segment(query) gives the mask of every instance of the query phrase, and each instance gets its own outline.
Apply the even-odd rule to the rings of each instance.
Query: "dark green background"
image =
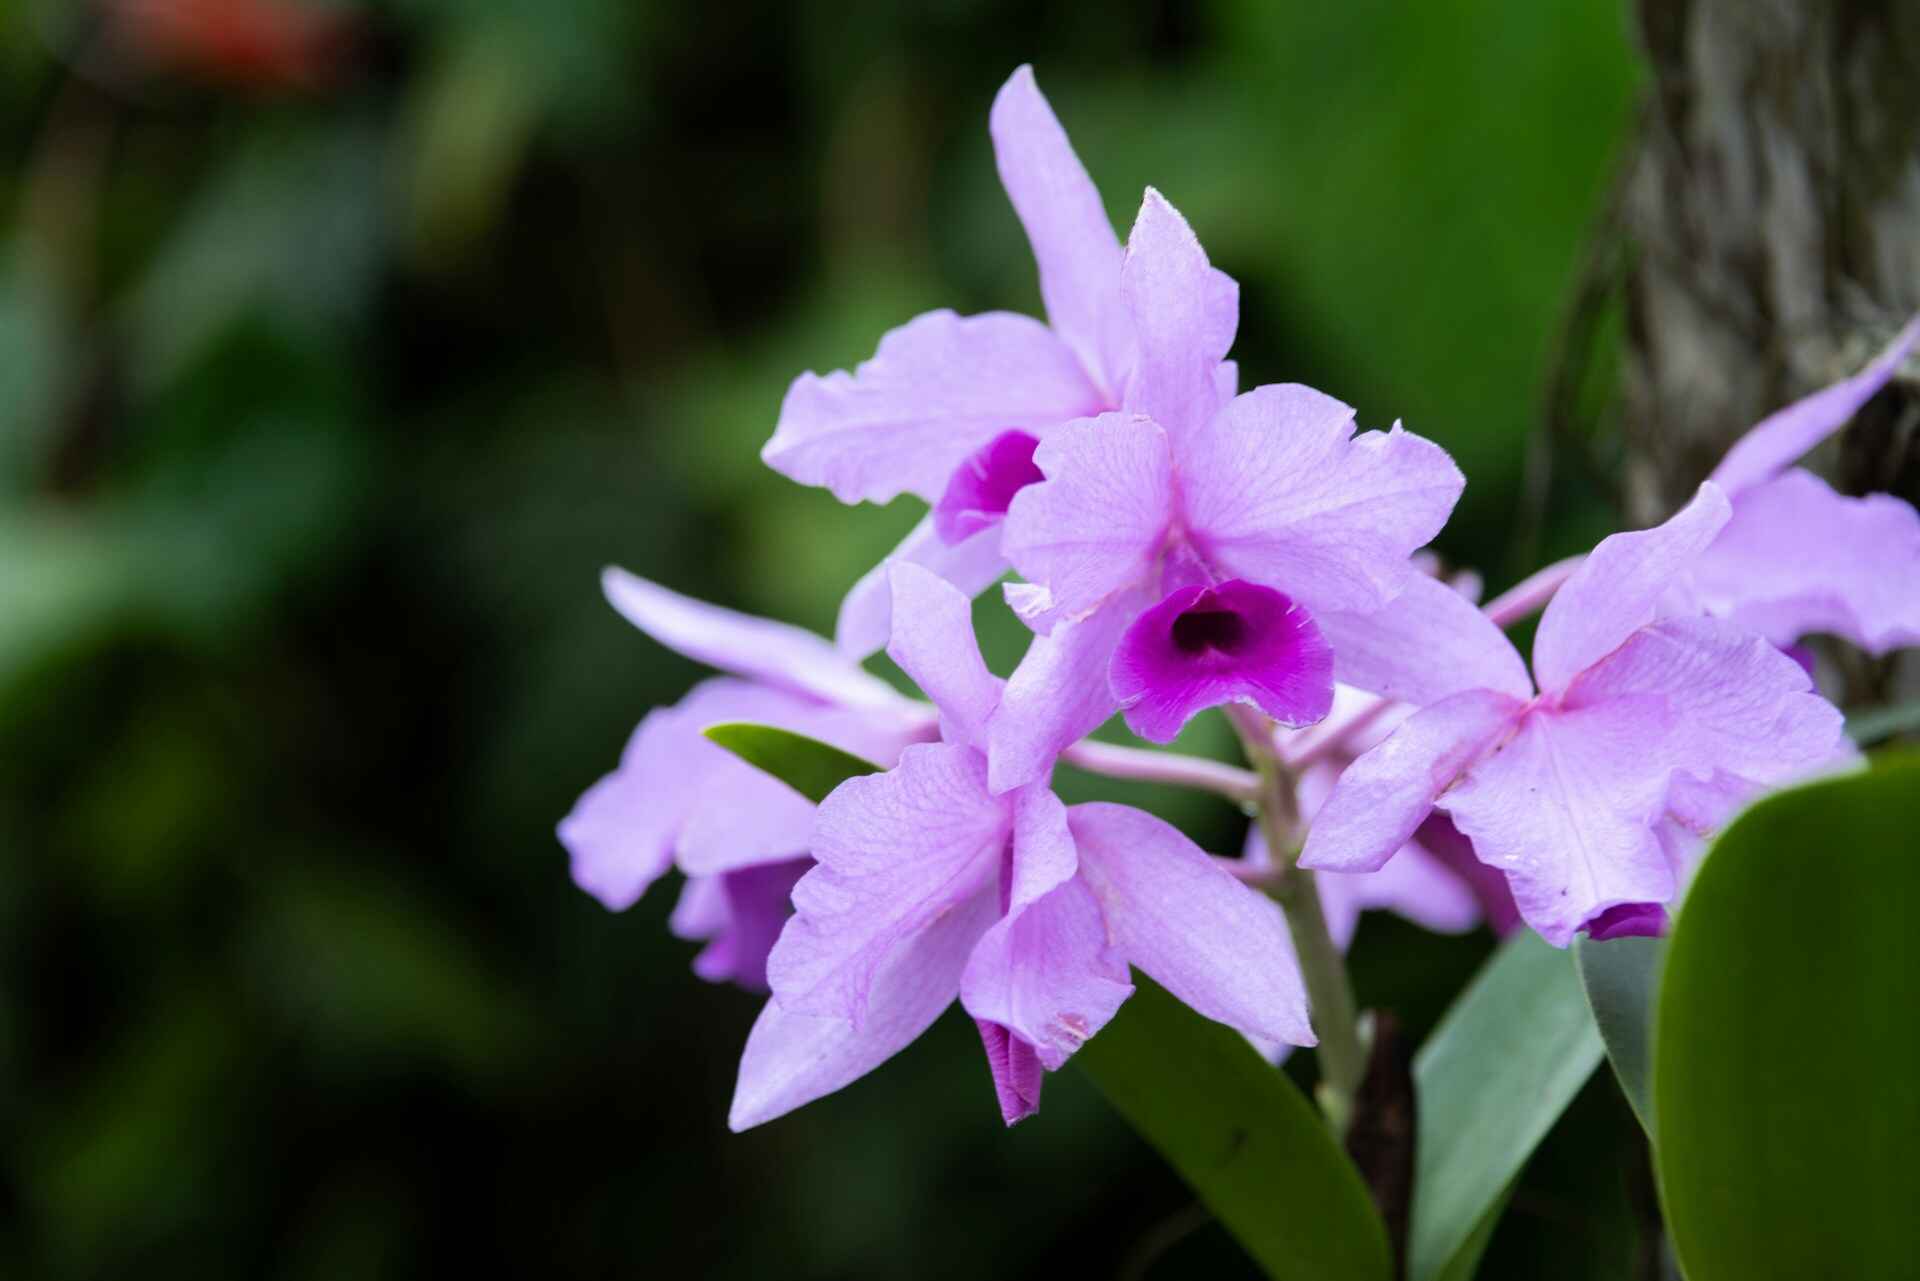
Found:
[[[617,917],[571,886],[552,828],[650,705],[677,697],[698,673],[622,623],[598,599],[596,571],[611,561],[701,596],[827,629],[844,588],[916,519],[912,504],[848,510],[757,462],[788,379],[862,359],[886,328],[930,307],[1038,309],[1031,259],[993,173],[985,111],[1009,71],[1031,60],[1123,228],[1148,181],[1170,196],[1244,291],[1238,354],[1247,382],[1304,380],[1450,447],[1471,481],[1441,548],[1500,584],[1609,527],[1601,489],[1562,465],[1550,485],[1522,485],[1562,309],[1632,116],[1637,75],[1622,6],[1612,1],[1201,5],[631,3],[627,0],[401,0],[371,7],[350,75],[324,93],[258,93],[104,59],[86,7],[17,0],[0,11],[0,1276],[321,1278],[479,1275],[793,1277],[1237,1275],[1250,1269],[1216,1227],[1149,1257],[1191,1198],[1071,1070],[1051,1079],[1039,1119],[1002,1131],[971,1027],[954,1017],[869,1081],[745,1137],[723,1129],[734,1064],[755,1000],[698,982],[664,927],[669,886]],[[1485,1275],[1627,1276],[1649,1195],[1634,1125],[1604,1078],[1563,1121],[1514,1200]],[[1426,1027],[1488,946],[1370,920],[1355,955],[1363,995]],[[1235,846],[1241,820],[1224,807],[1150,797],[1217,850]],[[1002,611],[982,608],[990,654],[1004,672],[1021,639]]]

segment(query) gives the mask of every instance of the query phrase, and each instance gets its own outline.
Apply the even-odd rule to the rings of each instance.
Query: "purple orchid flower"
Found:
[[[939,708],[942,742],[907,747],[894,770],[842,783],[819,807],[810,849],[817,862],[793,890],[796,910],[768,959],[773,994],[750,1035],[729,1120],[736,1130],[762,1123],[855,1080],[909,1044],[957,997],[979,1027],[1004,1119],[1011,1124],[1036,1110],[1044,1071],[1055,1069],[1107,1022],[1131,992],[1130,962],[1206,1016],[1267,1040],[1312,1044],[1304,991],[1280,910],[1163,821],[1112,803],[1064,807],[1044,779],[998,795],[988,788],[987,728],[1004,688],[980,658],[964,593],[920,566],[891,566],[893,635],[887,651]]]
[[[843,603],[836,634],[842,650],[864,658],[888,640],[889,562],[919,563],[975,596],[1006,572],[999,529],[1013,494],[1041,478],[1032,461],[1037,442],[1062,423],[1136,405],[1137,316],[1122,293],[1122,252],[1100,197],[1028,67],[1021,66],[1001,89],[990,112],[990,129],[1002,182],[1032,244],[1049,324],[1004,311],[966,317],[944,310],[925,314],[884,336],[874,356],[851,373],[801,374],[787,392],[774,434],[761,453],[767,464],[800,483],[825,486],[844,502],[886,502],[904,492],[915,494],[934,508],[888,558],[856,584]],[[1208,373],[1231,393],[1236,371],[1225,359],[1237,322],[1237,285],[1218,271],[1197,282],[1206,299],[1206,333],[1198,340],[1211,354]]]
[[[1555,595],[1536,632],[1533,667],[1539,694],[1505,636],[1481,666],[1504,669],[1504,678],[1427,705],[1345,771],[1309,833],[1301,864],[1320,871],[1372,871],[1392,857],[1436,808],[1447,814],[1482,862],[1504,873],[1522,918],[1548,941],[1564,947],[1582,927],[1611,933],[1650,926],[1654,912],[1673,900],[1708,834],[1756,792],[1845,759],[1840,714],[1814,692],[1802,667],[1765,640],[1718,619],[1662,616],[1662,603],[1672,581],[1689,570],[1730,520],[1730,506],[1722,491],[1709,481],[1682,512],[1655,529],[1614,535],[1603,541]]]
[[[707,740],[701,731],[718,722],[745,720],[778,725],[885,764],[893,762],[908,743],[929,737],[933,728],[927,708],[903,697],[810,632],[692,600],[615,568],[602,575],[606,597],[627,619],[669,648],[734,674],[702,681],[677,704],[650,711],[630,738],[617,769],[590,787],[557,829],[577,883],[613,911],[627,908],[675,864],[690,878],[670,923],[679,936],[709,943],[693,964],[700,976],[765,991],[765,957],[789,912],[788,892],[805,868],[815,809],[804,797]]]
[[[1890,495],[1842,496],[1812,472],[1792,464],[1847,423],[1892,378],[1920,338],[1920,317],[1915,317],[1868,367],[1769,416],[1737,442],[1710,476],[1731,498],[1733,516],[1675,593],[1700,610],[1760,633],[1783,647],[1815,631],[1837,635],[1874,654],[1920,643],[1920,516],[1909,503]]]
[[[993,787],[1001,791],[1040,776],[1060,750],[1122,708],[1136,734],[1165,743],[1199,710],[1231,701],[1251,703],[1284,725],[1310,724],[1327,714],[1334,680],[1423,703],[1471,686],[1474,673],[1449,659],[1481,653],[1496,630],[1468,600],[1419,571],[1411,556],[1442,528],[1465,483],[1451,459],[1436,445],[1401,428],[1355,435],[1353,409],[1303,385],[1266,386],[1226,399],[1215,381],[1205,253],[1182,217],[1149,189],[1126,250],[1121,282],[1137,318],[1138,361],[1128,409],[1056,427],[1033,456],[1046,480],[1019,490],[1010,504],[1002,545],[1028,583],[1009,586],[1007,599],[1040,635],[1013,676],[992,730]]]

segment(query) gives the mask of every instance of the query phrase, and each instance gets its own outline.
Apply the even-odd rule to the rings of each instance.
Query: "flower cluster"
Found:
[[[1850,759],[1840,717],[1787,647],[1819,631],[1877,652],[1920,642],[1920,515],[1893,497],[1844,498],[1796,463],[1893,377],[1920,333],[1917,320],[1867,369],[1759,423],[1665,525],[1616,535],[1482,607],[1472,580],[1445,581],[1425,547],[1445,525],[1465,481],[1442,447],[1401,427],[1357,433],[1353,409],[1300,384],[1237,389],[1238,294],[1173,206],[1149,188],[1124,245],[1030,71],[1022,67],[995,99],[990,126],[1002,180],[1032,244],[1048,319],[930,312],[889,333],[858,369],[795,380],[762,456],[772,468],[850,503],[916,495],[929,514],[843,601],[835,640],[720,610],[615,570],[604,581],[613,606],[660,642],[726,672],[640,723],[617,771],[593,787],[559,828],[580,885],[619,910],[675,865],[688,877],[672,928],[707,943],[696,972],[772,993],[748,1039],[730,1122],[754,1126],[854,1080],[905,1046],[957,998],[976,1023],[1005,1120],[1036,1109],[1042,1084],[1131,994],[1130,966],[1265,1047],[1314,1044],[1316,1027],[1288,919],[1263,886],[1316,873],[1334,944],[1343,946],[1362,907],[1388,906],[1437,929],[1530,927],[1551,942],[1661,931],[1710,834],[1758,792]],[[1122,804],[1063,805],[1050,783],[1058,761],[1201,786],[1263,807],[1242,859],[1214,858],[1158,818]],[[702,738],[701,729],[723,719],[767,722],[832,744],[885,768],[845,782],[817,807]],[[1208,709],[1225,708],[1260,772],[1085,740],[1118,711],[1137,736],[1162,744]],[[972,636],[972,599],[1011,571],[1004,600],[1034,634],[1024,657],[1005,680],[989,671]],[[861,667],[882,646],[926,696],[910,700]],[[1544,607],[1528,667],[1502,629]]]

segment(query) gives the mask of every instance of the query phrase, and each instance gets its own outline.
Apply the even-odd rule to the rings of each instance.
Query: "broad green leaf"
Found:
[[[1271,1278],[1307,1281],[1385,1280],[1393,1274],[1385,1231],[1357,1172],[1311,1104],[1285,1076],[1275,1070],[1238,1034],[1199,1015],[1145,977],[1136,974],[1137,990],[1111,1022],[1073,1058],[1120,1113],[1170,1163]]]
[[[1920,1060],[1920,856],[1920,756],[1908,754],[1864,772],[1787,791],[1759,802],[1723,832],[1696,878],[1672,931],[1658,1002],[1653,1076],[1659,1174],[1672,1240],[1690,1281],[1764,1281],[1775,1278],[1911,1276],[1915,1265],[1915,1153],[1920,1150],[1920,1090],[1914,1086],[1914,1064]]]
[[[1655,996],[1665,948],[1664,939],[1624,938],[1597,943],[1583,936],[1575,941],[1573,952],[1585,993],[1614,1072],[1643,1129],[1653,1134],[1651,1087],[1651,1035]]]
[[[730,722],[707,727],[704,736],[761,770],[776,777],[816,804],[848,778],[882,771],[881,767],[823,742],[778,727],[748,722]]]
[[[1465,1276],[1460,1263],[1484,1248],[1491,1231],[1488,1212],[1504,1198],[1525,1162],[1598,1065],[1603,1050],[1570,956],[1528,932],[1507,941],[1444,1018],[1414,1060],[1418,1140],[1407,1275],[1415,1281]]]

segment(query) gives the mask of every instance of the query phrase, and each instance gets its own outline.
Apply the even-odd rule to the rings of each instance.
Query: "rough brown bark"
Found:
[[[1630,247],[1626,304],[1626,499],[1633,522],[1661,519],[1683,501],[1732,440],[1767,411],[1857,368],[1920,304],[1920,5],[1908,0],[1638,0],[1638,25],[1651,75],[1641,136],[1625,177],[1620,213]],[[1908,378],[1864,410],[1841,443],[1816,455],[1815,464],[1848,491],[1889,490],[1920,499],[1920,385]]]

